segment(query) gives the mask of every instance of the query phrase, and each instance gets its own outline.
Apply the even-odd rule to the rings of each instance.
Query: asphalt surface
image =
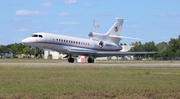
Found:
[[[102,63],[65,63],[67,62],[61,63],[7,63],[5,62],[3,63],[4,62],[0,63],[0,66],[25,66],[40,67],[50,67],[48,66],[56,67],[65,67],[78,66],[82,67],[81,66],[89,67],[87,66],[95,66],[104,67],[119,66],[135,67],[180,67],[180,62],[151,62],[153,63],[149,62],[138,62],[140,63],[136,62],[135,63],[129,62],[123,63],[119,62],[115,63],[106,63],[108,62]]]

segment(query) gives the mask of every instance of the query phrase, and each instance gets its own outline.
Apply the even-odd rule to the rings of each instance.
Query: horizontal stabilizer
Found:
[[[118,38],[123,39],[121,38],[125,39],[138,40],[142,40],[144,39],[130,37],[122,36],[110,35],[110,37]]]

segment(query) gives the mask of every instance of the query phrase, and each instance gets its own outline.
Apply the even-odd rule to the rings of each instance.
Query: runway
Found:
[[[48,66],[55,67],[70,67],[74,66],[79,67],[77,66],[82,67],[96,66],[99,67],[106,67],[119,66],[124,67],[122,66],[127,67],[125,66],[130,67],[180,67],[180,62],[116,62],[110,63],[112,62],[107,63],[109,62],[99,63],[68,63],[64,62],[56,63],[23,63],[25,62],[17,63],[12,63],[2,62],[1,61],[0,66],[26,66],[41,67],[50,67]]]

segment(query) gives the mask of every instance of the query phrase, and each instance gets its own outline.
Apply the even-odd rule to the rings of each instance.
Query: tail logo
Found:
[[[116,27],[118,26],[114,27],[114,31],[117,32],[118,32],[118,27]]]

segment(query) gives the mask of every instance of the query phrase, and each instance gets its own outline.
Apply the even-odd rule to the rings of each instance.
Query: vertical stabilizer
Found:
[[[116,22],[114,24],[109,30],[106,34],[109,35],[119,36],[120,34],[120,33],[123,23],[124,20],[119,18],[116,18]]]
[[[123,22],[125,20],[118,18],[116,18],[116,21],[106,34],[108,37],[109,35],[108,41],[118,44],[119,44],[120,40],[120,32],[122,28]]]

